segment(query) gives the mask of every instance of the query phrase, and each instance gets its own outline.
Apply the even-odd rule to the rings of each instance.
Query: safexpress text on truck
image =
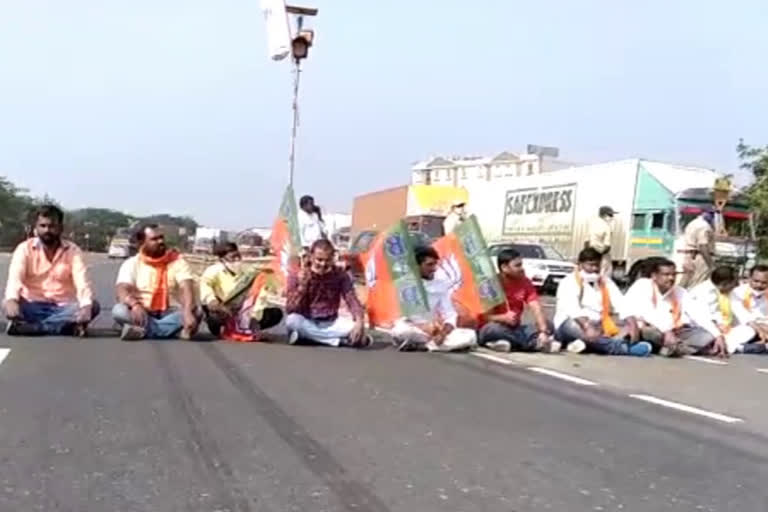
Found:
[[[600,206],[609,206],[618,212],[614,217],[611,249],[616,278],[621,279],[647,257],[662,256],[671,259],[680,265],[682,261],[682,239],[685,226],[706,207],[714,208],[713,188],[720,175],[709,169],[680,166],[638,159],[632,159],[601,164],[576,167],[529,176],[508,178],[503,182],[493,181],[469,187],[470,210],[477,215],[488,241],[509,240],[545,243],[553,246],[572,260],[584,246],[590,224],[597,217]],[[731,194],[718,218],[719,229],[716,238],[716,259],[743,266],[753,254],[754,243],[752,217],[745,200],[737,194]]]

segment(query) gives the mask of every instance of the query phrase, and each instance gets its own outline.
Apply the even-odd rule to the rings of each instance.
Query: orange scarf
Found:
[[[682,313],[679,302],[676,295],[672,289],[669,294],[672,304],[672,308],[673,324],[675,329],[682,327]],[[653,292],[652,301],[654,308],[658,306],[657,287],[653,282],[652,287]]]
[[[620,330],[614,321],[611,315],[611,310],[612,310],[609,291],[605,281],[602,277],[598,281],[598,285],[600,288],[602,302],[601,319],[602,329],[604,334],[609,337],[614,336],[620,332]],[[581,303],[583,296],[584,286],[582,277],[578,269],[575,273],[576,282],[579,287],[579,303]]]
[[[169,306],[168,266],[179,259],[180,255],[177,251],[169,250],[162,256],[158,258],[152,258],[140,252],[140,261],[145,264],[154,268],[157,273],[155,281],[155,287],[153,291],[149,311],[156,312],[166,311]]]
[[[750,288],[748,292],[745,296],[742,302],[743,305],[746,310],[750,312],[752,311],[753,301],[752,296],[753,294],[751,288]],[[764,297],[767,301],[768,299],[768,291],[767,291],[765,292],[764,293]]]

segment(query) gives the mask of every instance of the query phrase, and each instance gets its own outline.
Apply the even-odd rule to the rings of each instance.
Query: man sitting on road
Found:
[[[506,297],[506,303],[497,307],[483,318],[486,322],[479,331],[479,344],[493,350],[504,352],[517,351],[559,352],[561,347],[560,343],[552,339],[553,328],[547,321],[540,302],[538,294],[533,284],[525,275],[521,255],[515,249],[504,249],[497,256],[497,263],[500,274],[500,278]],[[526,304],[533,314],[536,327],[522,324],[522,317]]]
[[[419,318],[401,318],[396,320],[392,330],[392,334],[400,350],[406,350],[419,347],[423,347],[430,351],[437,351],[446,352],[464,350],[475,347],[477,338],[476,333],[473,329],[457,328],[457,313],[452,302],[452,283],[435,278],[439,260],[439,256],[436,250],[430,247],[416,247],[415,252],[415,257],[426,293],[430,312],[430,320]]]
[[[135,236],[139,249],[138,254],[124,262],[119,271],[117,279],[117,302],[112,311],[114,320],[122,327],[121,338],[126,341],[133,341],[146,338],[155,339],[163,339],[172,338],[178,335],[183,339],[189,339],[196,333],[200,318],[196,305],[193,274],[189,266],[177,251],[167,248],[162,230],[155,224],[150,224],[141,227]]]
[[[650,270],[651,277],[638,279],[630,288],[625,298],[628,313],[636,317],[639,323],[642,338],[653,344],[655,351],[664,356],[677,356],[689,354],[728,355],[724,337],[718,332],[710,332],[700,326],[712,326],[712,320],[692,303],[685,289],[675,284],[676,268],[674,262],[663,259],[653,260]]]
[[[200,298],[210,332],[217,338],[223,335],[239,341],[255,341],[259,339],[261,331],[279,324],[283,316],[281,309],[274,307],[261,308],[248,296],[258,272],[243,270],[242,257],[236,244],[229,242],[217,249],[218,262],[208,267],[203,273],[200,279]]]
[[[295,344],[299,339],[303,339],[335,347],[341,346],[368,347],[373,339],[364,330],[364,310],[355,293],[353,284],[348,274],[333,264],[335,251],[331,243],[325,239],[318,239],[311,245],[307,262],[299,272],[288,274],[286,297],[286,326],[289,332],[289,344]],[[343,298],[353,318],[339,316],[340,303]]]
[[[751,340],[742,346],[739,352],[750,353],[766,353],[766,341],[768,341],[768,265],[757,265],[751,269],[749,281],[735,288],[731,295],[731,302],[734,314],[740,325],[750,326],[757,335]]]
[[[633,316],[625,314],[624,299],[618,288],[610,278],[600,274],[601,263],[603,255],[593,248],[586,248],[579,253],[577,269],[561,281],[557,290],[555,319],[556,331],[556,339],[566,344],[567,350],[574,353],[578,353],[587,350],[594,353],[608,355],[626,355],[644,357],[650,355],[652,348],[650,344],[639,340],[639,334],[636,320]],[[618,312],[624,321],[623,327],[618,326],[612,316],[614,311]]]
[[[88,324],[99,314],[99,304],[94,299],[82,253],[74,243],[62,239],[63,211],[54,205],[44,205],[36,212],[35,231],[37,236],[19,244],[12,255],[5,295],[5,311],[9,321],[5,331],[10,335],[67,335],[86,336]]]
[[[738,272],[731,266],[718,266],[713,271],[709,279],[693,288],[689,293],[690,298],[695,306],[701,308],[701,315],[702,319],[709,317],[709,323],[701,326],[716,338],[723,337],[729,354],[743,351],[743,346],[753,340],[757,335],[756,330],[745,323],[737,325],[738,321],[734,314],[732,293],[739,283]]]

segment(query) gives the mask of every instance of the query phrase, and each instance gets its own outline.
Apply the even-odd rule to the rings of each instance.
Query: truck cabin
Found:
[[[746,197],[742,194],[737,194],[729,198],[722,211],[722,215],[716,215],[716,240],[731,241],[754,238],[752,217]],[[677,197],[679,234],[683,232],[686,226],[707,208],[713,208],[712,188],[693,188],[682,191]]]

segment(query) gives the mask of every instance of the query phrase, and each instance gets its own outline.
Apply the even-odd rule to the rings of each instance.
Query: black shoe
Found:
[[[14,320],[9,320],[6,326],[6,335],[13,336],[41,336],[45,334],[44,330],[38,325],[28,323],[21,320],[13,319]]]

